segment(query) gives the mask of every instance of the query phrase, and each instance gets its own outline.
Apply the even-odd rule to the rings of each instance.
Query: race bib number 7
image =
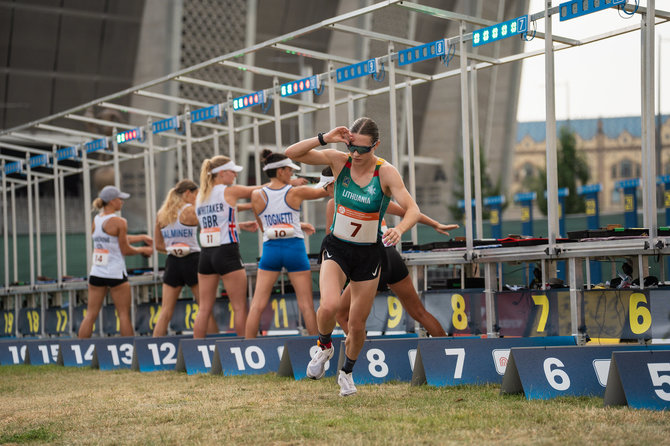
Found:
[[[379,221],[379,212],[367,213],[350,209],[342,205],[338,205],[333,234],[337,237],[343,240],[359,243],[375,243],[377,240]]]
[[[217,226],[213,228],[206,228],[201,230],[200,235],[200,242],[201,246],[206,247],[215,247],[220,245],[221,237],[220,230]]]

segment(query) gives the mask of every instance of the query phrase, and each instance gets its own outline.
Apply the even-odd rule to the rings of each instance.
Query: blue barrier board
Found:
[[[501,388],[501,393],[524,393],[527,399],[547,399],[563,396],[603,396],[606,388],[612,353],[618,351],[659,350],[670,349],[670,345],[658,345],[648,346],[637,344],[612,344],[614,345],[530,348],[513,348]]]
[[[417,355],[412,380],[413,385],[427,384],[435,386],[448,386],[468,384],[500,383],[505,372],[510,351],[514,347],[520,347],[554,345],[576,345],[575,339],[570,336],[554,336],[552,337],[515,338],[441,338],[419,339],[417,350]]]

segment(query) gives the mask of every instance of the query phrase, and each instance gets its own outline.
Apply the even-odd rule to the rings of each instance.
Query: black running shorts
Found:
[[[218,247],[208,247],[202,248],[200,255],[198,269],[198,273],[207,275],[214,274],[223,275],[244,268],[237,243],[219,245]]]
[[[330,234],[326,236],[322,253],[322,261],[334,260],[337,263],[348,278],[352,281],[366,281],[376,279],[379,275],[382,268],[382,255],[383,245],[379,243],[371,245],[358,245],[343,241]]]
[[[163,283],[176,288],[186,285],[191,286],[197,285],[198,281],[198,271],[200,252],[194,252],[182,257],[177,257],[173,255],[168,255],[166,260],[164,273],[163,274]]]
[[[409,275],[409,271],[405,263],[396,247],[385,247],[384,250],[382,271],[378,287],[378,291],[386,291],[389,284],[391,285],[399,282]]]

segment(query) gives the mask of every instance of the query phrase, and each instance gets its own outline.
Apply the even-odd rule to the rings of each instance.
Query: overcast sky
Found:
[[[556,114],[557,119],[572,119],[640,115],[641,105],[641,79],[640,32],[636,31],[580,47],[555,52]],[[544,55],[524,60],[521,81],[520,97],[517,117],[520,122],[545,120]],[[554,34],[578,39],[604,33],[640,23],[641,17],[638,13],[630,19],[623,19],[614,8],[563,22],[555,15],[552,24]],[[666,79],[661,84],[661,109],[664,114],[670,114],[670,22],[655,26],[656,38],[655,77],[659,66],[659,39],[661,39],[661,79]],[[531,0],[529,10],[531,14],[543,11],[545,2],[541,0]],[[526,44],[526,51],[544,48],[544,40],[537,38]],[[670,0],[656,0],[656,9],[670,12]],[[537,21],[537,30],[544,31],[544,18]],[[641,0],[641,5],[646,6],[648,0]],[[658,87],[658,76],[655,83]]]

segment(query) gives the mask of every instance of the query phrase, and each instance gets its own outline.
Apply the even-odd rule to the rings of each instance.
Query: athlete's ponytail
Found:
[[[199,201],[203,202],[207,200],[215,183],[215,178],[216,174],[212,174],[211,171],[216,168],[230,162],[230,158],[220,155],[219,155],[209,159],[205,159],[202,164],[200,175],[200,190],[198,196]]]
[[[176,186],[170,189],[162,205],[157,214],[157,220],[160,227],[163,228],[176,221],[179,214],[179,210],[184,206],[183,194],[188,190],[193,191],[197,190],[198,186],[193,181],[185,179],[178,182]]]
[[[92,203],[93,211],[97,211],[99,212],[106,204],[100,197],[96,197]]]

